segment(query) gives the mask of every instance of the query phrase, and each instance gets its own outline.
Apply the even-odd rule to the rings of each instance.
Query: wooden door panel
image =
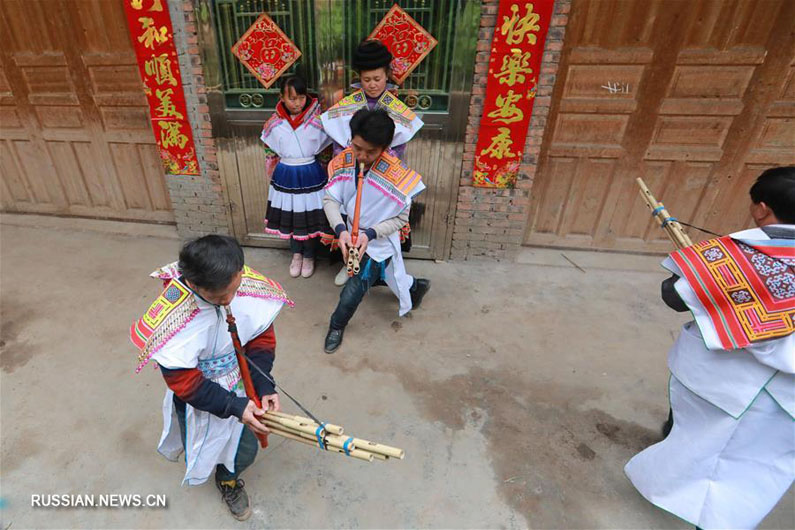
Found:
[[[82,172],[74,151],[73,144],[69,142],[48,142],[48,148],[56,169],[59,181],[65,193],[67,203],[71,205],[88,206],[92,205],[86,186],[81,177]]]
[[[617,0],[575,0],[563,53],[559,85],[554,92],[551,114],[532,197],[525,244],[638,251],[669,251],[670,245],[650,218],[638,195],[634,179],[640,175],[677,218],[723,233],[748,226],[747,193],[754,177],[766,167],[792,163],[795,150],[795,91],[792,68],[795,46],[789,22],[795,15],[793,3],[780,0],[707,1],[694,3],[669,0],[630,3]],[[561,176],[561,160],[573,175]],[[691,236],[696,241],[705,236],[695,231]]]
[[[173,216],[148,116],[148,110],[126,26],[122,2],[98,0],[62,0],[36,1],[0,0],[0,56],[3,68],[0,77],[0,117],[3,121],[0,143],[13,161],[2,165],[2,179],[11,199],[3,201],[4,210],[26,211],[173,223]]]
[[[8,194],[5,198],[10,198],[12,203],[27,204],[32,202],[32,198],[17,162],[16,156],[12,148],[11,142],[3,141],[0,144],[0,167],[4,178],[2,179],[6,187]]]

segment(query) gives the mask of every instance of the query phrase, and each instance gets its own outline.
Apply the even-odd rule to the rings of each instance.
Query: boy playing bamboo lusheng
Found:
[[[326,353],[333,353],[341,345],[345,328],[368,290],[382,278],[399,299],[401,316],[418,307],[430,287],[430,280],[414,278],[406,273],[402,257],[398,232],[407,221],[412,200],[425,188],[420,176],[387,150],[393,139],[395,126],[386,111],[361,109],[350,119],[351,145],[336,156],[329,165],[329,182],[324,200],[324,208],[330,225],[334,228],[343,256],[347,258],[349,246],[354,245],[362,258],[359,272],[348,280],[340,295],[340,300],[332,315],[324,346]],[[358,213],[359,231],[356,242],[352,242],[351,231],[356,213],[355,203],[360,180],[362,184],[361,207]],[[342,220],[341,208],[348,212],[347,223]],[[360,179],[360,165],[364,166],[364,178]]]
[[[676,311],[691,310],[695,320],[685,324],[667,359],[671,374],[669,390],[673,421],[666,439],[636,455],[624,469],[637,490],[650,502],[701,528],[754,528],[769,513],[795,480],[795,266],[795,167],[780,167],[763,172],[750,190],[752,217],[759,227],[695,244],[671,254],[662,264],[675,275],[663,284],[663,300]]]
[[[397,97],[397,85],[391,82],[391,63],[393,56],[385,45],[376,40],[365,40],[358,45],[352,55],[352,66],[360,81],[351,84],[353,93],[339,101],[320,116],[325,131],[334,140],[334,155],[338,154],[351,143],[350,124],[353,114],[362,109],[384,109],[395,124],[395,132],[389,146],[395,156],[403,161],[407,142],[412,139],[423,126],[422,120]],[[411,246],[409,221],[401,227],[400,237],[404,252],[408,252]],[[343,285],[348,278],[345,266],[335,278],[335,284]],[[330,244],[331,237],[326,237],[326,243]]]
[[[158,449],[166,458],[176,461],[184,449],[186,466],[183,484],[200,485],[214,474],[215,482],[232,514],[237,520],[246,520],[251,514],[248,497],[239,476],[255,459],[258,442],[255,435],[267,435],[268,429],[256,418],[265,412],[247,397],[241,383],[240,370],[222,306],[230,306],[237,320],[237,328],[249,361],[269,375],[275,358],[276,339],[272,323],[285,303],[290,303],[285,293],[278,284],[244,265],[243,250],[235,239],[225,236],[209,235],[187,243],[181,250],[178,261],[155,271],[152,275],[163,280],[165,288],[143,317],[131,327],[131,339],[140,350],[138,372],[151,360],[156,361],[167,385],[163,408],[164,427]],[[279,398],[272,383],[255,369],[250,369],[253,383],[263,407],[279,411]]]

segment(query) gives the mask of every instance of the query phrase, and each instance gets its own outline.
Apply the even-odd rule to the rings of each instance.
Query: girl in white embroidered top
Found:
[[[317,99],[309,95],[306,83],[300,76],[289,76],[282,81],[280,99],[274,113],[264,126],[260,139],[280,158],[270,180],[265,226],[266,232],[289,240],[293,255],[289,270],[291,276],[308,278],[313,274],[317,239],[327,228],[327,223],[323,210],[322,200],[327,179],[326,173],[316,159],[316,155],[330,144],[331,140],[324,131],[319,118],[319,105]]]

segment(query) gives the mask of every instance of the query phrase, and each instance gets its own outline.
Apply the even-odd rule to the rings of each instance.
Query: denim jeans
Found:
[[[340,299],[337,306],[330,319],[330,327],[337,330],[345,328],[357,309],[367,291],[383,276],[391,258],[388,258],[382,262],[373,261],[366,253],[364,257],[360,262],[360,273],[348,279],[340,295]]]
[[[290,240],[290,248],[292,253],[302,254],[306,259],[314,259],[316,252],[317,238],[312,238],[305,240],[297,240],[291,237]]]
[[[256,437],[249,428],[244,426],[240,439],[234,465],[235,469],[234,473],[230,472],[223,464],[217,464],[215,477],[216,481],[225,481],[236,480],[244,470],[254,462],[258,449],[258,441]],[[186,406],[184,402],[175,396],[173,401],[176,408],[178,421],[182,438],[184,448],[186,444]]]

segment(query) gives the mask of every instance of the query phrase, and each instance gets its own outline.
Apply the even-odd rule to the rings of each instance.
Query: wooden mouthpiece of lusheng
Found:
[[[270,415],[288,419],[301,423],[306,423],[312,425],[316,425],[318,424],[309,418],[290,414],[279,411],[270,411],[265,414],[266,418]],[[327,432],[333,434],[342,435],[344,431],[343,427],[332,424],[325,424],[324,427]]]
[[[397,448],[373,442],[358,438],[354,438],[354,442],[358,448],[375,454],[376,453],[393,458],[404,459],[404,450]]]

